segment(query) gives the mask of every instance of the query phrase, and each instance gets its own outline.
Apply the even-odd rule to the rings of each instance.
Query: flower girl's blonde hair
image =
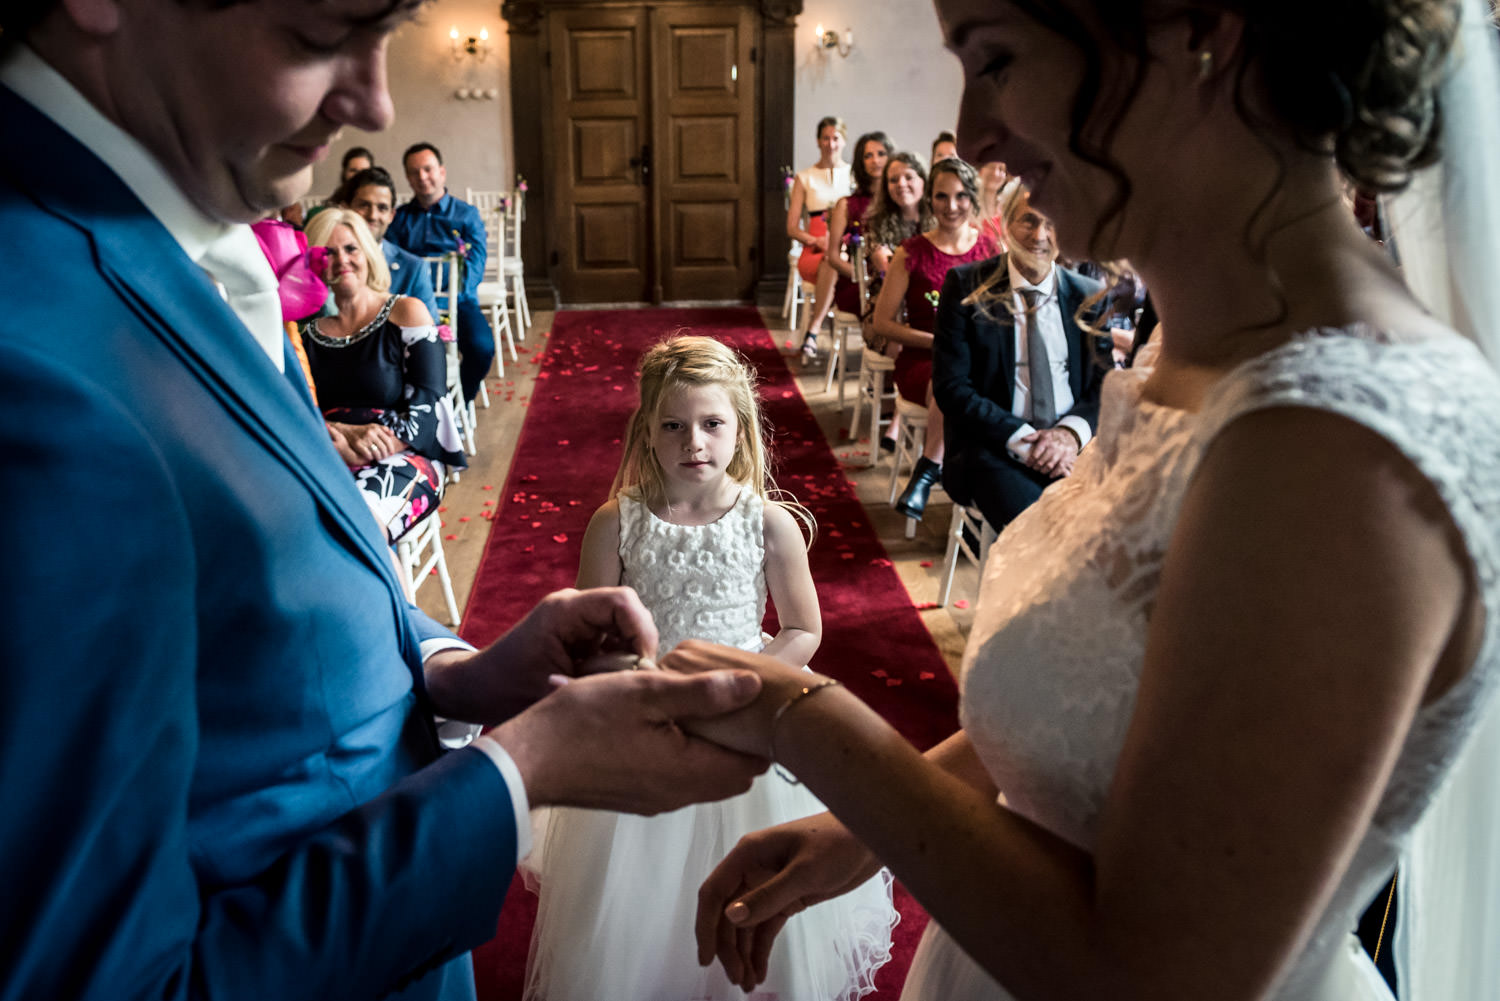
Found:
[[[651,347],[639,362],[639,406],[631,413],[623,440],[623,456],[611,490],[611,497],[632,489],[648,504],[665,498],[665,474],[651,445],[651,431],[659,416],[661,401],[669,392],[686,387],[716,386],[725,390],[738,423],[735,451],[725,473],[736,482],[753,490],[765,501],[783,505],[814,535],[816,522],[808,510],[777,488],[770,471],[768,433],[760,412],[755,369],[737,353],[715,338],[678,333]]]

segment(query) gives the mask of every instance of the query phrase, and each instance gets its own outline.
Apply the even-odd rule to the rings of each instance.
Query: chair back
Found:
[[[501,281],[506,255],[506,241],[507,218],[505,212],[499,209],[481,211],[486,237],[486,261],[482,281],[486,282]]]
[[[505,256],[519,259],[521,254],[522,236],[522,225],[525,214],[526,190],[518,186],[510,193],[509,208],[506,214],[506,229],[504,243]]]
[[[478,209],[485,227],[486,239],[486,263],[482,281],[499,281],[502,275],[504,260],[509,255],[510,227],[509,218],[517,193],[500,190],[466,188],[466,200]]]
[[[503,211],[506,203],[510,196],[510,192],[498,189],[494,190],[467,188],[465,200],[476,207],[482,214],[487,216],[490,212]]]
[[[854,247],[854,259],[853,263],[858,291],[861,317],[865,314],[869,301],[869,288],[870,284],[868,258],[865,246],[865,242],[862,238]]]
[[[428,267],[436,300],[441,316],[434,319],[438,324],[447,323],[456,338],[458,319],[457,305],[461,286],[461,278],[457,252],[451,252],[445,255],[424,257],[424,261]]]

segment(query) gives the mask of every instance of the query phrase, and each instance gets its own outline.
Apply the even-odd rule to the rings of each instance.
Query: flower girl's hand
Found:
[[[744,669],[756,672],[762,679],[761,695],[746,708],[738,712],[710,719],[699,719],[685,722],[683,726],[691,732],[728,748],[755,755],[769,756],[772,740],[772,727],[778,710],[787,704],[805,686],[820,677],[773,657],[701,641],[683,641],[659,661],[663,669],[690,674],[726,669]]]
[[[696,928],[699,963],[707,966],[717,955],[729,979],[747,993],[766,979],[768,958],[777,935],[790,917],[813,905],[851,891],[879,872],[879,861],[832,814],[824,813],[746,835],[713,871],[700,889]]]

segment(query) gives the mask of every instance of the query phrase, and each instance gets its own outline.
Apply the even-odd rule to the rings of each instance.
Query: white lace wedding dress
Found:
[[[652,818],[577,809],[551,811],[527,865],[539,884],[541,897],[527,976],[527,1001],[738,1001],[747,995],[729,983],[717,961],[707,969],[697,966],[694,930],[698,888],[743,834],[823,811],[824,807],[804,786],[794,785],[774,770],[758,778],[749,792],[722,802],[697,805]],[[635,588],[656,621],[663,653],[685,638],[701,638],[753,650],[761,649],[766,598],[763,500],[746,488],[730,511],[709,526],[682,526],[663,521],[630,495],[620,496],[622,583]],[[771,951],[768,980],[749,996],[750,1001],[851,1001],[873,991],[874,972],[890,958],[891,929],[896,921],[888,873],[882,872],[849,894],[807,909],[789,921]]]
[[[1435,486],[1463,537],[1482,592],[1486,621],[1480,654],[1463,679],[1418,714],[1365,836],[1309,941],[1270,996],[1280,1001],[1390,1001],[1389,991],[1351,934],[1360,912],[1388,879],[1410,828],[1429,804],[1500,677],[1500,380],[1474,345],[1456,337],[1405,343],[1366,328],[1309,332],[1229,373],[1198,414],[1164,408],[1142,398],[1140,369],[1112,373],[1104,385],[1098,436],[1078,461],[1074,471],[1010,526],[990,556],[962,671],[962,723],[1010,808],[1085,849],[1094,846],[1100,814],[1130,720],[1143,661],[1146,629],[1165,552],[1183,497],[1207,444],[1236,417],[1267,407],[1309,407],[1340,414],[1384,436]],[[902,998],[944,1001],[1010,998],[940,929],[929,925]]]

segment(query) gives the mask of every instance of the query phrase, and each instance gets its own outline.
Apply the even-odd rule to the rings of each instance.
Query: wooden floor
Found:
[[[905,521],[887,505],[890,471],[888,456],[873,468],[864,467],[869,443],[851,443],[842,436],[849,423],[849,410],[839,410],[837,392],[823,393],[826,372],[822,362],[804,368],[786,323],[773,308],[761,312],[796,377],[800,388],[836,454],[844,459],[852,482],[913,601],[918,607],[937,599],[951,505],[940,491],[936,491],[913,540],[904,538]],[[497,507],[504,503],[502,489],[511,464],[520,428],[527,411],[520,401],[530,396],[539,366],[532,361],[543,350],[554,313],[537,311],[525,340],[517,344],[521,352],[517,364],[506,357],[504,377],[492,377],[489,384],[514,382],[514,400],[508,403],[492,396],[490,408],[478,411],[478,453],[459,483],[450,486],[445,499],[445,547],[448,564],[460,612],[465,606],[491,524],[478,515],[487,499]],[[972,617],[972,606],[977,596],[977,573],[961,559],[949,607],[920,612],[924,621],[952,669],[957,668]],[[443,622],[447,617],[437,579],[430,576],[416,595],[422,608]],[[603,503],[604,496],[589,502]]]

